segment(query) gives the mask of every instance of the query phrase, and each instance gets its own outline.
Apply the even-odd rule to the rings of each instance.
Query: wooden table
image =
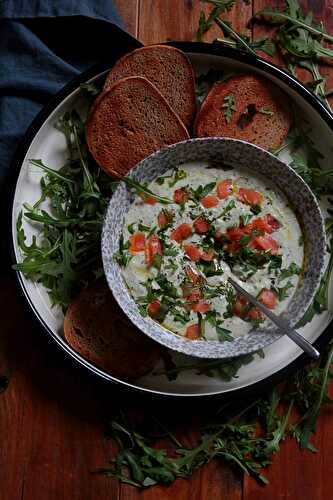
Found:
[[[219,499],[236,500],[269,499],[314,500],[333,498],[333,415],[327,410],[322,414],[314,443],[320,450],[319,454],[301,453],[294,442],[285,442],[268,471],[269,486],[261,487],[254,481],[217,462],[213,462],[196,473],[191,480],[179,480],[167,487],[156,487],[141,492],[130,486],[120,485],[114,480],[92,475],[90,471],[105,464],[110,454],[110,444],[104,438],[103,431],[105,422],[120,405],[131,403],[134,408],[142,408],[146,404],[133,399],[131,394],[119,394],[97,382],[83,372],[73,368],[72,364],[57,352],[28,316],[19,297],[12,273],[0,277],[0,301],[2,313],[0,323],[0,373],[8,373],[11,380],[8,390],[0,396],[0,500],[152,500]],[[200,8],[199,0],[117,0],[118,7],[130,32],[146,44],[173,39],[180,40],[194,40],[197,27]],[[270,1],[254,0],[250,6],[240,0],[229,15],[236,29],[252,34],[245,28],[252,11],[259,10]],[[326,30],[333,32],[332,1],[326,0],[308,0],[308,7],[315,11],[318,20],[322,17],[326,22]],[[213,28],[206,40],[211,41],[218,33],[217,28]]]

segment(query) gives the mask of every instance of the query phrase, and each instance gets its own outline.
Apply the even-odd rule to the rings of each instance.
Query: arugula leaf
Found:
[[[80,91],[83,95],[85,97],[89,99],[90,100],[94,100],[97,96],[102,90],[102,85],[99,84],[95,82],[86,82],[81,84],[80,85]]]
[[[256,14],[255,17],[265,18],[269,17],[274,19],[275,18],[281,21],[288,21],[292,23],[295,27],[299,27],[304,29],[310,33],[317,36],[321,37],[329,42],[333,43],[333,36],[332,36],[320,29],[312,26],[300,18],[295,11],[289,14],[285,12],[273,10],[272,8],[267,7]]]
[[[213,5],[214,7],[206,19],[205,13],[202,9],[200,12],[199,23],[197,34],[197,41],[202,41],[202,36],[209,30],[213,23],[216,18],[226,11],[230,11],[234,4],[235,4],[235,0],[202,0],[203,3],[208,3]]]
[[[65,135],[70,156],[69,161],[58,170],[51,169],[40,160],[32,160],[31,164],[43,170],[45,174],[40,181],[41,197],[31,206],[24,204],[25,212],[19,215],[17,223],[17,238],[22,254],[22,261],[13,268],[24,273],[27,278],[39,281],[48,291],[52,304],[58,304],[64,311],[82,286],[89,281],[93,281],[101,271],[102,267],[100,252],[100,235],[104,214],[111,192],[111,180],[93,164],[88,154],[83,123],[76,111],[64,114],[57,126]],[[28,220],[36,221],[39,227],[39,238],[33,237],[31,243],[27,244],[23,223],[23,215]],[[47,199],[51,207],[49,211],[41,210],[41,203]]]
[[[124,176],[120,179],[124,182],[130,187],[135,189],[138,193],[141,193],[155,199],[159,202],[164,204],[175,203],[171,199],[161,196],[158,195],[154,193],[149,189],[135,180],[127,176]]]
[[[231,331],[222,327],[218,325],[216,327],[216,331],[218,335],[220,341],[233,341],[234,339],[234,338]]]

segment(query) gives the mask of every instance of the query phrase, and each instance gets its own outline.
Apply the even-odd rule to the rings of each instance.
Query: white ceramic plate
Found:
[[[67,345],[62,334],[63,314],[57,307],[52,308],[47,293],[43,287],[26,279],[23,275],[18,274],[19,282],[33,313],[44,328],[65,351],[80,363],[102,378],[128,386],[142,391],[171,396],[209,396],[237,392],[241,390],[252,389],[281,375],[288,369],[296,366],[295,360],[300,361],[302,352],[292,341],[284,337],[265,349],[265,358],[256,357],[254,361],[240,369],[237,377],[227,383],[218,378],[199,375],[194,371],[182,371],[175,381],[170,381],[163,375],[150,374],[131,384],[115,379],[81,357]],[[92,70],[78,78],[60,92],[52,103],[35,119],[14,159],[13,167],[18,173],[16,182],[12,208],[12,230],[14,261],[21,261],[21,256],[16,240],[16,220],[24,202],[32,203],[39,198],[40,192],[39,182],[42,174],[40,169],[30,166],[28,160],[41,158],[49,167],[56,169],[62,165],[67,157],[65,137],[54,127],[57,120],[68,110],[74,107],[80,110],[84,105],[78,89],[79,84],[87,80],[88,76],[95,75],[91,80],[100,79],[107,71]],[[300,116],[308,121],[313,131],[311,136],[320,152],[325,156],[322,165],[328,168],[333,140],[333,117],[318,100],[298,82],[274,66],[264,61],[231,49],[223,49],[209,44],[181,43],[174,44],[189,54],[197,74],[205,73],[211,68],[235,71],[256,72],[268,78],[288,93],[299,109]],[[299,331],[312,343],[325,337],[323,333],[331,322],[332,313],[327,311],[313,318],[311,323]],[[24,227],[29,241],[32,235],[38,233],[38,228],[24,221]],[[193,360],[177,353],[173,359],[181,365],[193,362]],[[330,285],[330,309],[332,309],[333,280]],[[164,367],[161,363],[155,371],[162,371]],[[288,152],[280,158],[288,161]],[[325,204],[321,205],[325,212]]]

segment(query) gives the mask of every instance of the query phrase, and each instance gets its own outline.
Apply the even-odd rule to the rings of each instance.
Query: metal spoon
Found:
[[[319,358],[320,354],[308,341],[295,330],[291,328],[286,320],[279,316],[278,316],[266,307],[236,282],[231,278],[229,276],[228,280],[235,290],[244,296],[249,302],[255,306],[269,318],[278,328],[292,340],[306,353],[312,358],[317,359]]]

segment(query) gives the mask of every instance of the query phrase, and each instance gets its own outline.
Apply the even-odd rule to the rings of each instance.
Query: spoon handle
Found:
[[[228,279],[231,284],[234,288],[254,305],[270,319],[278,328],[292,340],[306,353],[313,359],[318,359],[320,355],[317,349],[316,349],[301,335],[297,331],[290,327],[289,323],[283,318],[275,314],[250,294],[242,287],[235,281],[229,277]]]

